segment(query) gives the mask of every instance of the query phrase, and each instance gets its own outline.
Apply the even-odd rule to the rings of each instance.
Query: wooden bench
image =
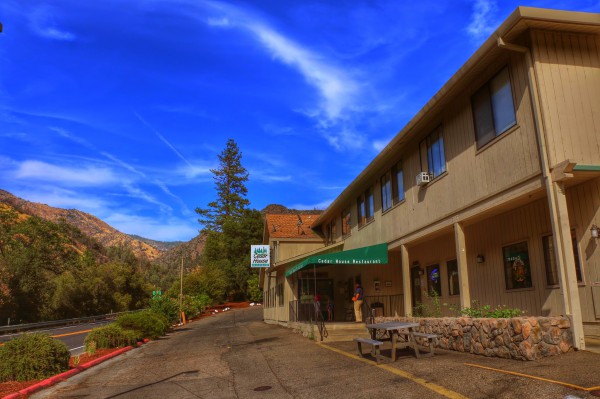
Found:
[[[413,335],[416,338],[422,338],[426,340],[429,344],[429,352],[422,355],[424,357],[434,356],[434,345],[433,340],[438,338],[436,334],[423,333],[419,332],[414,332]]]
[[[373,346],[375,353],[376,361],[378,365],[380,361],[380,347],[383,343],[384,342],[368,338],[354,338],[354,341],[357,342],[357,348],[359,357],[363,357],[362,348],[362,343],[369,344]]]

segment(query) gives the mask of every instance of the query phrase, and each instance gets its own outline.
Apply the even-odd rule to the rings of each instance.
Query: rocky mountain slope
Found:
[[[161,255],[161,251],[145,242],[143,242],[119,231],[96,217],[87,213],[74,209],[64,209],[51,207],[47,205],[28,201],[17,197],[6,191],[0,189],[0,201],[13,207],[23,213],[37,216],[46,220],[57,222],[63,219],[68,223],[78,228],[85,234],[95,239],[106,247],[124,245],[128,245],[137,256],[153,260],[157,258]]]

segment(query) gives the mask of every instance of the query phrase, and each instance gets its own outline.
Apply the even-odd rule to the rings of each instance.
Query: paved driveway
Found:
[[[250,308],[226,313],[192,323],[163,339],[155,341],[84,372],[57,386],[34,395],[33,398],[307,398],[459,398],[463,397],[480,398],[541,398],[591,397],[588,392],[551,383],[469,366],[464,363],[475,363],[495,368],[503,368],[528,373],[534,372],[562,380],[572,378],[574,383],[586,387],[600,384],[600,356],[583,352],[562,356],[560,360],[576,364],[584,363],[578,376],[555,373],[576,373],[578,370],[562,370],[557,361],[541,362],[506,361],[444,351],[438,352],[435,357],[418,360],[407,354],[393,364],[387,359],[378,367],[373,361],[356,358],[353,342],[343,342],[324,345],[314,343],[288,329],[262,323],[262,308]]]

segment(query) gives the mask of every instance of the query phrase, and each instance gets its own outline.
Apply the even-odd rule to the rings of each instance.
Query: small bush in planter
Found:
[[[148,338],[155,339],[166,334],[169,327],[169,321],[164,315],[151,311],[141,311],[143,312],[131,313],[122,315],[117,318],[116,322],[121,328],[135,331],[138,335],[138,338]]]
[[[91,352],[101,348],[115,348],[133,345],[137,342],[136,332],[124,329],[114,323],[96,328],[91,331],[85,339],[84,343],[86,352]]]
[[[22,335],[7,342],[4,346],[0,347],[0,381],[24,381],[44,379],[68,370],[69,366],[70,352],[65,344],[44,333],[32,333]]]

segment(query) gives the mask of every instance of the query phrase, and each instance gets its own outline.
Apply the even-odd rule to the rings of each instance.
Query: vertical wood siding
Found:
[[[600,37],[577,34],[546,31],[532,31],[532,37],[536,72],[538,77],[544,124],[548,137],[550,164],[554,165],[566,159],[572,159],[581,164],[600,164],[600,82]]]
[[[600,224],[600,177],[593,180],[568,189],[567,194],[567,201],[569,209],[569,215],[571,222],[571,226],[575,228],[578,241],[578,246],[584,282],[584,286],[580,287],[580,299],[582,307],[582,316],[584,322],[599,322],[600,318],[596,318],[596,314],[600,314],[600,309],[594,309],[592,293],[592,288],[595,284],[600,285],[600,241],[592,238],[590,229],[593,224]]]

